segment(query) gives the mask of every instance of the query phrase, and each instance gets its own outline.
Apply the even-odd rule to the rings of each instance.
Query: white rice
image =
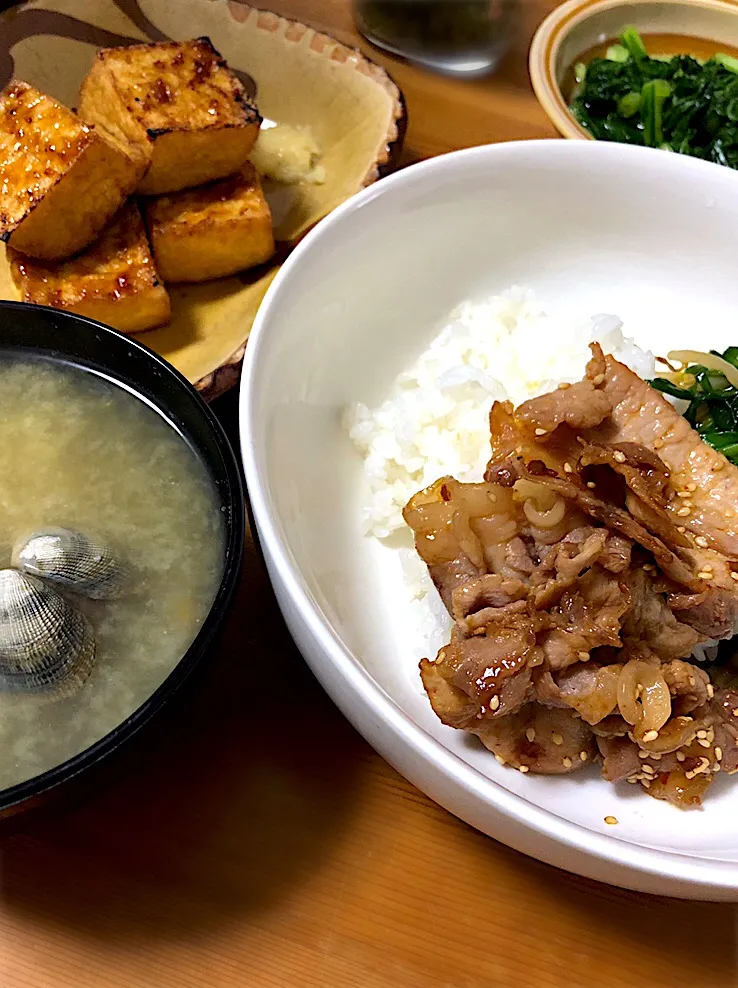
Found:
[[[464,303],[417,361],[394,381],[386,399],[374,409],[358,402],[346,412],[346,425],[350,436],[363,458],[366,487],[362,510],[363,532],[383,539],[404,528],[401,510],[413,494],[447,474],[466,482],[481,481],[489,455],[489,411],[494,400],[510,400],[515,404],[553,389],[560,383],[580,380],[590,356],[589,343],[594,341],[645,379],[655,376],[655,357],[622,334],[622,321],[615,315],[596,315],[576,326],[544,310],[531,291],[514,287],[481,303]]]

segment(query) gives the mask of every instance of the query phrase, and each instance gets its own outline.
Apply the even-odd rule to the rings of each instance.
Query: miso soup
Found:
[[[65,597],[88,617],[96,638],[96,656],[90,677],[74,695],[58,697],[52,689],[42,693],[0,692],[0,790],[59,765],[103,737],[137,709],[169,675],[196,636],[218,591],[224,567],[225,529],[219,498],[206,468],[188,444],[158,412],[121,387],[87,371],[42,359],[0,357],[0,567],[10,567],[13,544],[36,530],[52,527],[72,528],[104,541],[120,553],[132,573],[128,592],[118,600],[90,600],[64,590]]]

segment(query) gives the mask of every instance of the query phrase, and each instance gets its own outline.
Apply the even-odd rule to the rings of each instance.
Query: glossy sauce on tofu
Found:
[[[8,247],[11,275],[22,301],[63,309],[96,319],[124,332],[139,332],[166,323],[171,313],[169,296],[157,273],[141,215],[135,202],[129,201],[89,248],[63,262],[47,262],[33,259]]]
[[[45,263],[15,252],[11,253],[11,269],[24,301],[56,307],[74,309],[77,303],[87,298],[120,298],[133,294],[155,283],[157,279],[141,217],[135,204],[129,203],[119,213],[115,220],[88,250],[66,261],[54,263]]]
[[[189,41],[154,45],[137,45],[103,51],[99,57],[114,74],[116,91],[125,98],[127,112],[150,132],[183,129],[191,130],[242,125],[259,118],[255,108],[247,98],[243,87],[225,61],[206,38]]]
[[[0,567],[9,567],[13,542],[42,527],[69,527],[94,534],[115,548],[134,570],[134,593],[119,600],[90,601],[74,596],[74,604],[84,610],[93,625],[97,642],[97,655],[91,676],[77,694],[61,699],[43,695],[0,693],[0,789],[18,783],[56,766],[96,742],[136,710],[168,676],[196,636],[220,585],[224,556],[224,529],[220,501],[205,467],[184,440],[153,409],[119,387],[91,373],[39,359],[17,360],[0,355],[0,502],[3,507],[0,529]]]
[[[0,230],[10,228],[22,219],[32,206],[40,200],[68,168],[90,141],[90,131],[66,107],[22,82],[14,82],[0,96]]]

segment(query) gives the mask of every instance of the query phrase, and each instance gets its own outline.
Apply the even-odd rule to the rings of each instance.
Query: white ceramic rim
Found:
[[[535,805],[499,786],[445,747],[410,719],[375,681],[337,635],[301,575],[278,520],[256,434],[259,423],[253,400],[261,351],[269,344],[269,317],[272,304],[288,288],[292,272],[311,250],[319,250],[323,238],[346,218],[396,186],[412,186],[426,175],[453,169],[457,162],[477,159],[515,157],[523,150],[550,156],[611,155],[629,157],[664,155],[660,150],[606,142],[573,142],[554,139],[510,142],[478,146],[441,155],[407,167],[353,196],[317,225],[290,256],[271,285],[258,312],[246,351],[240,391],[240,442],[249,497],[263,552],[322,654],[377,721],[388,723],[396,735],[401,736],[418,759],[429,762],[463,789],[531,831],[537,832],[589,857],[629,870],[701,887],[703,900],[707,889],[727,891],[738,891],[738,863],[695,859],[688,855],[639,846],[607,834],[598,834]],[[729,172],[720,165],[678,155],[681,168],[694,170],[697,181],[705,177],[705,169]]]

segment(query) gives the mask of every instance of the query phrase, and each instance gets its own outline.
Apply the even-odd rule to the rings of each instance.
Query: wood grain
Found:
[[[282,624],[259,560],[249,542],[238,604],[220,647],[184,694],[120,753],[33,813],[6,821],[1,833],[0,984],[3,988],[655,988],[728,988],[738,983],[738,912],[734,906],[684,903],[628,893],[581,880],[521,856],[471,830],[434,805],[387,766],[344,721],[305,668]],[[553,2],[527,1],[520,41],[498,76],[475,84],[447,81],[379,56],[405,91],[410,109],[407,161],[472,143],[552,135],[527,86],[524,54],[531,31]],[[273,6],[358,45],[345,0],[273,0]],[[227,395],[216,407],[234,434],[236,397]]]

